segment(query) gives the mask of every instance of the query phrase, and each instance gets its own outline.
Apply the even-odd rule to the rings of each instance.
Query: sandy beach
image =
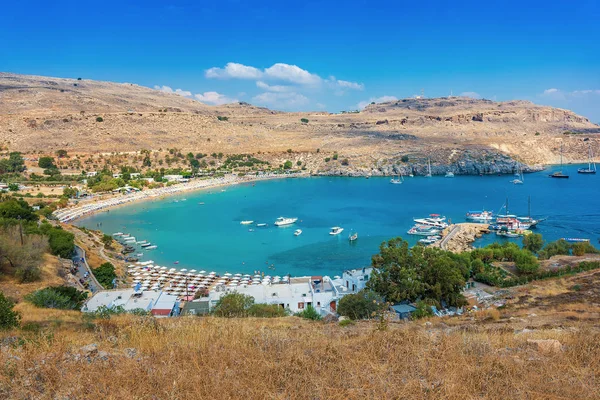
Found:
[[[266,174],[258,176],[247,176],[239,177],[236,175],[229,175],[219,178],[201,179],[197,179],[167,187],[143,190],[139,192],[122,195],[115,195],[105,199],[97,199],[83,200],[72,206],[60,209],[53,213],[54,217],[61,223],[68,223],[80,218],[96,213],[128,204],[170,196],[192,191],[196,191],[245,183],[273,179],[282,179],[292,177],[304,177],[308,175],[298,173],[296,174]]]

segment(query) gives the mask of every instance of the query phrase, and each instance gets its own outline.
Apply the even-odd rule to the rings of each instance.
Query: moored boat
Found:
[[[589,144],[588,161],[588,168],[579,168],[578,171],[579,174],[596,174],[596,165],[594,161],[593,163],[593,156],[591,146],[591,144]]]
[[[273,223],[277,226],[283,226],[293,224],[299,219],[297,218],[280,217],[276,219],[277,220]]]
[[[466,214],[466,219],[469,220],[477,222],[488,222],[492,221],[494,217],[492,212],[483,210],[484,211],[468,211]]]
[[[245,221],[241,221],[240,224],[243,225],[250,225],[254,223],[254,221],[250,220],[243,220]]]
[[[357,240],[358,238],[358,233],[354,232],[356,233],[351,234],[349,237],[349,241],[352,242]]]
[[[330,230],[329,234],[332,235],[337,235],[343,232],[344,229],[340,227],[332,227]]]
[[[298,229],[294,231],[294,235],[297,236],[301,235],[302,234],[302,230],[300,229]]]

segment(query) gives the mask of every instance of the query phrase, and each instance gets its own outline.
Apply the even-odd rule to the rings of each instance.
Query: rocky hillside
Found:
[[[500,102],[463,98],[407,99],[386,103],[370,105],[360,113],[331,114],[322,112],[312,113],[291,113],[277,112],[243,103],[216,106],[209,106],[185,97],[130,84],[29,76],[0,73],[0,144],[14,150],[29,152],[47,152],[62,148],[72,151],[99,152],[130,151],[176,147],[184,151],[238,153],[263,153],[264,157],[278,157],[289,149],[307,154],[316,170],[323,173],[362,174],[388,174],[398,171],[422,171],[428,159],[432,160],[434,171],[442,173],[450,168],[459,173],[511,172],[517,159],[532,166],[558,162],[560,145],[564,146],[565,162],[586,160],[588,143],[592,144],[595,154],[600,154],[600,127],[571,111],[541,106],[522,101]],[[324,159],[336,152],[340,155],[338,161],[326,163]]]

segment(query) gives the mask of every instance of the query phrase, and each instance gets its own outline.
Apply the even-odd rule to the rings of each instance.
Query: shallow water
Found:
[[[371,255],[377,253],[380,242],[399,235],[415,244],[419,237],[405,234],[413,224],[412,218],[439,212],[455,222],[463,222],[466,211],[484,208],[498,213],[508,197],[510,212],[525,216],[528,211],[528,196],[531,196],[531,213],[537,217],[549,217],[537,229],[547,241],[564,237],[585,237],[597,243],[600,232],[600,177],[576,174],[577,166],[569,166],[563,170],[570,175],[570,179],[550,179],[547,171],[525,175],[525,185],[512,185],[513,176],[458,176],[454,178],[406,178],[402,185],[391,185],[388,178],[346,178],[318,177],[267,181],[193,193],[125,206],[77,221],[78,225],[101,230],[109,234],[122,231],[158,245],[158,249],[147,251],[142,259],[151,259],[161,265],[170,266],[179,261],[176,267],[209,271],[251,273],[257,269],[273,275],[339,275],[344,269],[361,267],[370,264]],[[272,224],[278,216],[299,217],[297,224],[278,228]],[[240,225],[242,220],[269,223],[268,228]],[[342,226],[344,233],[333,237],[328,234],[331,226]],[[500,239],[494,235],[488,235],[475,244],[482,245]],[[360,239],[353,243],[348,242],[349,233],[357,231]],[[303,229],[302,235],[295,237],[293,231]]]

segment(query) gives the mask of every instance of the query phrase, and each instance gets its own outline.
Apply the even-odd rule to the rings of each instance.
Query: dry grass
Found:
[[[0,281],[0,291],[10,298],[17,301],[22,300],[25,295],[38,289],[44,288],[49,286],[62,285],[66,283],[66,280],[59,275],[59,271],[62,267],[60,260],[56,257],[48,254],[45,254],[41,268],[42,272],[40,281],[28,283],[19,283],[13,276],[5,275]]]
[[[60,323],[27,339],[24,345],[0,353],[0,362],[7,367],[0,371],[0,394],[5,398],[195,399],[200,398],[297,399],[406,398],[410,399],[521,398],[549,398],[592,399],[600,390],[597,374],[600,367],[600,333],[587,331],[551,330],[519,335],[491,326],[463,328],[423,328],[421,324],[393,324],[387,332],[376,331],[371,323],[362,323],[349,327],[308,322],[293,317],[275,320],[247,319],[184,318],[158,321],[150,318],[121,317],[98,323],[94,329],[70,328]],[[557,354],[542,354],[527,344],[527,338],[560,340],[565,350]],[[99,350],[109,352],[108,360],[74,360],[70,354],[78,353],[81,346],[97,342]],[[125,356],[126,348],[135,348],[138,354],[132,358]]]

